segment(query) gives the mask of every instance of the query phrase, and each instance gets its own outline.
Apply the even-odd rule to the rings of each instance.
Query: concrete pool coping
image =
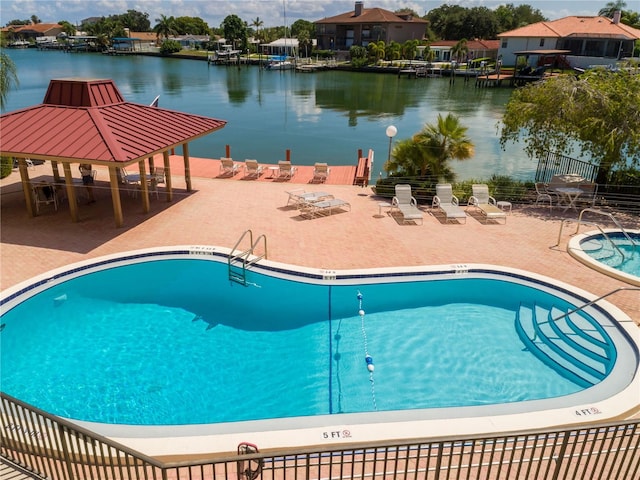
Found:
[[[581,244],[591,237],[603,235],[599,230],[594,230],[574,236],[569,242],[567,246],[567,250],[570,255],[585,265],[599,272],[622,281],[631,285],[640,287],[640,277],[621,271],[605,264],[593,258],[585,252]],[[622,234],[621,229],[602,229],[605,234]],[[640,236],[640,230],[625,230],[626,233]]]
[[[240,441],[254,443],[262,449],[287,448],[312,445],[339,444],[442,436],[515,431],[606,420],[623,415],[637,407],[640,376],[638,369],[638,347],[640,343],[640,331],[626,314],[608,302],[598,302],[618,323],[620,331],[629,341],[629,349],[622,360],[619,355],[613,372],[633,369],[633,376],[624,389],[617,375],[612,374],[595,386],[572,395],[550,399],[485,406],[381,412],[376,412],[372,422],[372,413],[327,415],[204,425],[142,427],[75,422],[151,456],[184,455],[233,452]],[[456,264],[445,265],[336,270],[295,267],[305,280],[314,283],[330,283],[335,282],[362,283],[362,276],[382,276],[403,273],[403,282],[425,278],[412,276],[425,271],[455,277],[477,271],[489,275],[502,273],[508,276],[529,278],[538,286],[554,286],[581,301],[593,300],[598,297],[569,284],[524,270],[485,264]],[[125,261],[131,263],[158,258],[209,258],[218,261],[227,257],[230,249],[201,245],[186,245],[139,250],[96,258],[53,270],[3,291],[3,306],[8,310],[25,294],[34,294],[60,280],[64,280]],[[294,265],[263,260],[253,268],[267,274],[294,275]]]

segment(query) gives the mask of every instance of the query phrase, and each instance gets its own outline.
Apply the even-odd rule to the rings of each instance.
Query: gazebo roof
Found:
[[[2,132],[1,155],[68,162],[101,163],[130,163],[167,150],[208,134],[225,126],[227,121],[160,108],[126,102],[111,79],[59,79],[51,81],[42,104],[0,115],[0,128]]]

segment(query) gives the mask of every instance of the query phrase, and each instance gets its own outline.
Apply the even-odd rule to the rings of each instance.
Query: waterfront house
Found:
[[[616,12],[613,19],[600,16],[569,16],[557,20],[539,22],[499,34],[500,42],[499,54],[503,59],[503,65],[514,65],[516,61],[516,52],[536,50],[563,50],[567,51],[564,57],[567,66],[582,68],[587,68],[594,65],[610,65],[621,59],[632,56],[635,41],[640,39],[640,30],[631,27],[620,22],[620,12]],[[530,65],[535,68],[540,65]]]
[[[387,43],[392,41],[403,43],[408,40],[423,40],[428,22],[419,18],[415,18],[410,14],[399,14],[380,8],[364,8],[364,1],[356,1],[354,10],[313,22],[316,27],[317,48],[323,50],[349,50],[351,46],[356,45],[365,47],[372,42],[383,41]]]
[[[37,23],[39,24],[21,25],[12,25],[4,27],[0,30],[3,37],[12,40],[18,39],[28,41],[30,40],[34,42],[36,38],[43,37],[55,37],[63,32],[63,27],[56,23]]]
[[[468,49],[468,59],[489,58],[496,60],[500,44],[500,40],[484,40],[477,39],[473,40],[468,40],[466,45]],[[434,52],[434,61],[439,62],[448,62],[452,60],[451,51],[459,41],[455,40],[440,40],[432,42],[429,46],[430,51]]]

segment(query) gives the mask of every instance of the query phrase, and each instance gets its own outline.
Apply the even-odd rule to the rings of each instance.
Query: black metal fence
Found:
[[[552,152],[547,152],[546,157],[539,159],[535,178],[536,182],[548,183],[554,175],[577,174],[589,181],[595,182],[598,171],[598,166],[590,163]]]
[[[383,443],[362,443],[342,446],[289,449],[285,451],[221,457],[212,455],[210,459],[163,463],[58,417],[53,416],[2,393],[1,398],[1,455],[45,478],[57,480],[136,480],[295,479],[467,479],[474,478],[544,480],[605,478],[609,480],[626,480],[640,477],[640,419],[611,424],[587,425],[564,429],[522,432],[497,435],[480,435],[457,438],[452,437]]]

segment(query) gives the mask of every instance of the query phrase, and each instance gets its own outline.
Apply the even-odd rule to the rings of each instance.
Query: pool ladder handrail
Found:
[[[634,251],[637,244],[628,234],[623,227],[618,221],[611,213],[596,209],[592,208],[585,208],[579,213],[578,223],[575,234],[579,233],[579,230],[584,212],[589,212],[605,216],[611,219],[611,220],[622,233],[626,239],[630,242]]]
[[[244,231],[234,246],[228,258],[228,266],[229,280],[246,286],[246,269],[264,258],[267,258],[267,240],[265,235],[261,234],[254,242],[252,229]],[[247,234],[249,235],[249,242],[250,246],[245,250],[235,253],[241,243]],[[255,255],[254,252],[261,240],[263,241],[263,253],[260,255]],[[234,271],[234,267],[239,263],[241,264],[241,272]]]
[[[554,318],[550,318],[540,323],[540,325],[551,322],[551,321],[555,322],[572,314],[581,311],[586,308],[611,295],[616,293],[620,291],[625,291],[629,290],[634,291],[640,291],[640,287],[619,287],[601,296],[582,305],[559,316]]]
[[[594,222],[584,221],[580,219],[576,220],[574,219],[566,218],[561,221],[557,243],[553,246],[555,247],[559,246],[561,241],[562,233],[565,222],[578,222],[578,227],[573,235],[577,234],[579,227],[581,224],[594,226],[599,230],[606,239],[622,257],[623,262],[625,258],[624,254],[620,249],[611,239],[607,234],[601,227],[600,225]],[[584,210],[589,210],[588,208]]]

